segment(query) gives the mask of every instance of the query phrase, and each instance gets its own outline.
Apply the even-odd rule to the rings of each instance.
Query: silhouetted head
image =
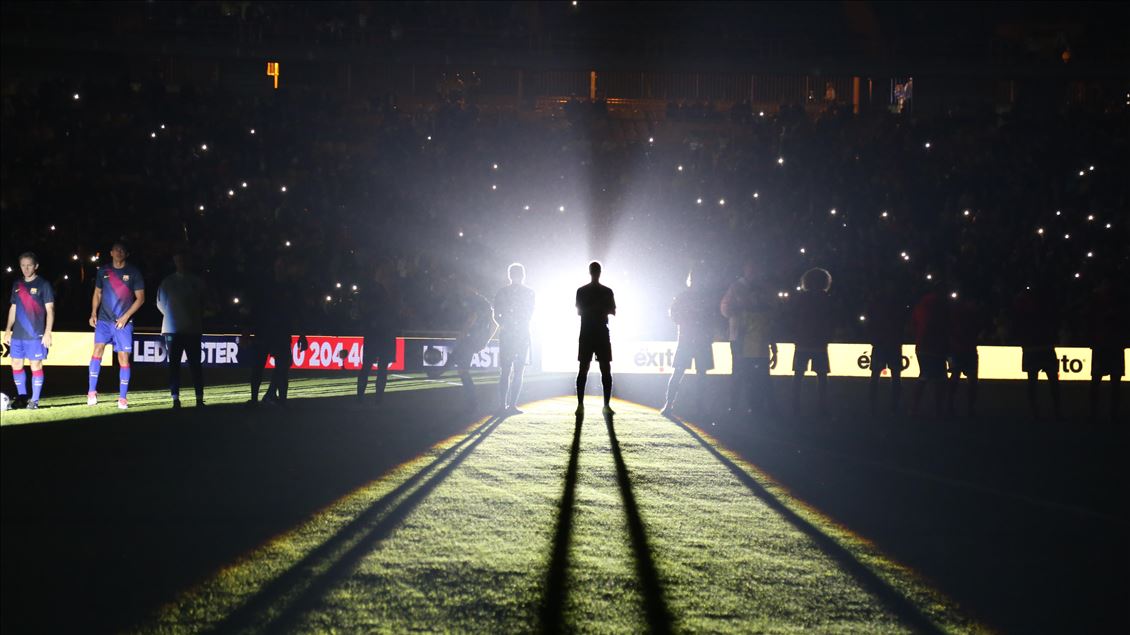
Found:
[[[595,281],[599,279],[601,275],[602,271],[602,266],[600,262],[595,260],[590,262],[588,267],[590,275],[593,279]]]
[[[179,250],[173,254],[173,260],[177,273],[185,273],[190,270],[191,262],[190,256],[187,250]]]
[[[820,291],[827,292],[830,288],[832,281],[830,273],[822,268],[816,267],[810,269],[803,274],[801,280],[801,288],[805,291]]]
[[[512,263],[508,269],[508,278],[512,284],[523,284],[525,277],[525,269],[523,265],[519,263]]]

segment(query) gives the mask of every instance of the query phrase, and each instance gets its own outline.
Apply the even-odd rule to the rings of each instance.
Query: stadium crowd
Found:
[[[747,103],[720,117],[718,105],[671,106],[671,120],[611,117],[606,104],[575,101],[551,112],[479,111],[469,93],[438,86],[434,108],[403,113],[392,95],[285,90],[266,96],[235,95],[212,89],[125,81],[74,86],[60,81],[8,85],[4,91],[2,189],[5,264],[29,248],[39,254],[41,272],[55,284],[57,329],[82,328],[94,269],[105,262],[112,241],[125,239],[133,246],[131,259],[153,285],[172,269],[171,254],[190,247],[209,288],[206,329],[224,330],[241,324],[241,304],[281,256],[288,265],[309,331],[348,331],[352,302],[379,270],[391,275],[405,330],[453,330],[463,320],[449,290],[465,283],[489,294],[507,263],[570,234],[630,236],[640,261],[653,264],[650,312],[663,315],[679,282],[693,266],[718,300],[751,256],[785,306],[803,271],[822,266],[836,279],[827,310],[833,341],[862,341],[870,336],[865,311],[887,286],[909,307],[930,288],[976,304],[979,344],[1022,342],[1017,296],[1038,286],[1041,314],[1052,313],[1058,345],[1093,343],[1095,289],[1102,289],[1105,317],[1124,315],[1125,300],[1108,295],[1127,279],[1128,135],[1125,111],[1043,113],[966,111],[928,119],[882,112],[857,115],[835,102],[815,115],[793,104],[754,113]],[[156,327],[161,318],[150,302],[137,314],[138,325]],[[672,326],[661,321],[642,337],[670,334]],[[723,318],[716,312],[716,335],[725,340]]]

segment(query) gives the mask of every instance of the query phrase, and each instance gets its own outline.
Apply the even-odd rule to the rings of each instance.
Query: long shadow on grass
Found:
[[[867,591],[879,600],[893,614],[914,631],[925,633],[943,633],[941,629],[912,602],[883,580],[873,571],[861,562],[849,551],[829,536],[790,509],[746,472],[725,456],[699,433],[677,417],[668,415],[667,418],[684,430],[724,465],[760,500],[783,517],[815,543],[848,574]]]
[[[565,632],[563,616],[566,593],[568,554],[571,539],[583,416],[577,416],[575,424],[575,430],[565,477],[565,483],[559,506],[557,525],[554,537],[553,548],[540,615],[541,631],[545,633],[554,633]]]
[[[639,579],[642,586],[645,613],[650,633],[670,633],[672,629],[672,617],[667,607],[661,582],[652,557],[645,530],[634,495],[628,471],[621,452],[611,415],[604,415],[616,468],[618,485],[627,518],[627,522]]]
[[[460,442],[445,451],[429,464],[395,489],[379,499],[331,538],[266,586],[241,607],[230,614],[210,631],[214,633],[243,632],[251,629],[265,632],[294,631],[303,613],[316,607],[317,603],[334,585],[353,571],[360,562],[380,541],[384,539],[503,421],[505,417],[492,417]],[[271,618],[269,611],[280,608],[278,615]],[[326,570],[319,574],[314,572],[323,566]],[[406,494],[405,498],[396,505],[397,499]],[[336,554],[342,548],[346,549],[344,553]],[[410,491],[422,481],[418,488]]]

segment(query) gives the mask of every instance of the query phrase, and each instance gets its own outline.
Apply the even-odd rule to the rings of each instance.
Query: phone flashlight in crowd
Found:
[[[702,203],[702,198],[697,198],[695,203],[701,205]]]
[[[248,187],[248,183],[245,181],[241,182],[241,188],[246,188]]]
[[[162,124],[159,125],[159,127],[161,130],[165,130],[166,129],[166,125],[162,123]]]
[[[925,275],[927,281],[932,281],[933,277],[932,274],[928,273]]]
[[[229,189],[228,192],[228,196],[233,198],[235,193],[234,190]]]
[[[800,247],[799,252],[799,253],[804,254],[806,254],[806,251],[805,247]]]
[[[290,247],[291,245],[291,241],[288,240],[284,243],[286,247]]]
[[[199,205],[198,209],[200,210],[198,211],[205,211],[205,206],[203,205]]]
[[[682,172],[684,168],[683,167],[682,165],[677,165],[677,171]]]
[[[493,163],[495,164],[492,164],[492,169],[497,170],[499,167],[497,163]]]
[[[1085,176],[1085,172],[1082,170],[1080,170],[1078,174],[1081,177]]]
[[[207,151],[208,149],[208,145],[206,144],[202,144],[200,148],[203,151]]]
[[[335,288],[341,289],[340,288],[342,287],[342,283],[338,282],[336,283],[335,284]]]
[[[882,211],[880,215],[882,219],[883,218],[888,218],[889,214],[887,211]]]
[[[765,112],[763,111],[759,111],[759,115],[760,117],[764,117],[765,116]]]
[[[866,316],[864,315],[860,315],[859,318],[860,321],[866,321]]]
[[[151,138],[156,139],[157,135],[157,134],[155,131],[150,133]]]
[[[78,100],[80,99],[80,94],[78,93],[74,93],[73,96],[73,100],[77,101]]]
[[[963,212],[963,215],[967,217],[971,215],[971,211],[969,209],[965,209]]]
[[[1091,214],[1087,216],[1087,221],[1091,222],[1095,220],[1095,216],[1092,214]]]
[[[1087,169],[1090,171],[1094,171],[1095,169],[1096,168],[1092,165]]]
[[[79,260],[79,255],[77,254],[72,254],[72,260],[75,261]]]
[[[724,206],[725,204],[725,199],[719,199],[719,204],[720,206]]]
[[[951,299],[957,299],[958,297],[958,293],[957,291],[953,291],[950,295]]]
[[[649,137],[648,142],[650,143],[654,143],[654,139],[653,137]]]
[[[250,134],[252,135],[256,134],[256,130],[253,128],[252,127],[249,131]]]
[[[529,205],[525,205],[524,208],[525,211],[529,211],[530,210],[530,206]]]
[[[930,149],[931,147],[931,142],[927,141],[924,145],[925,149]]]
[[[284,185],[280,188],[283,193],[287,192],[287,186]]]
[[[328,295],[324,297],[326,302],[330,302],[332,298],[330,298],[332,297]]]
[[[559,206],[559,212],[565,212],[565,207],[566,206],[563,205]]]
[[[56,226],[55,225],[51,225],[50,228],[51,231],[55,231],[56,230]]]
[[[237,297],[233,297],[233,304],[238,304],[240,303],[240,299]]]
[[[777,160],[778,165],[783,165],[785,161],[785,160],[783,157],[779,157]]]
[[[837,210],[834,208],[833,207],[830,211],[830,215],[834,216],[837,214]]]
[[[497,186],[496,184],[492,184],[491,186],[491,190],[497,190]]]
[[[754,192],[752,196],[756,199],[759,198],[759,192]]]
[[[1044,234],[1044,230],[1041,226],[1041,228],[1038,228],[1036,233],[1039,235],[1043,235]]]

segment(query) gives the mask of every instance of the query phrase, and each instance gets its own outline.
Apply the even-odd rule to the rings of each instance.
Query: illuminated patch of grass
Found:
[[[485,422],[465,437],[454,438],[335,503],[303,525],[263,546],[173,602],[141,630],[152,632],[238,631],[243,632],[529,632],[543,627],[568,631],[633,632],[664,630],[695,632],[882,632],[978,630],[953,605],[864,542],[798,503],[758,471],[718,449],[698,430],[660,417],[651,409],[621,402],[612,428],[623,461],[596,410],[581,427],[573,490],[565,486],[575,429],[570,398],[533,403],[524,415]],[[547,586],[554,566],[562,566],[564,584]],[[571,515],[559,513],[572,494]]]

